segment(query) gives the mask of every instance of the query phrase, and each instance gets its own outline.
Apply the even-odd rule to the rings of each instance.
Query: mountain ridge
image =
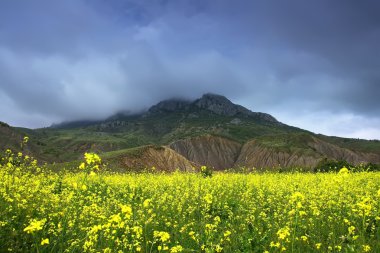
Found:
[[[22,139],[22,135],[30,136],[30,152],[43,161],[59,163],[74,161],[82,158],[84,152],[96,152],[104,155],[111,165],[128,167],[150,167],[157,161],[159,170],[172,171],[177,166],[182,170],[189,171],[189,167],[207,165],[221,170],[233,167],[259,167],[272,168],[281,166],[286,167],[301,167],[312,169],[325,160],[346,160],[354,164],[367,163],[380,163],[380,142],[359,140],[318,135],[308,131],[281,123],[272,116],[261,112],[254,112],[240,105],[234,104],[224,96],[208,93],[195,100],[175,99],[164,100],[152,106],[147,110],[139,114],[123,113],[116,114],[104,120],[71,122],[47,128],[33,130],[9,127],[5,124],[0,124],[0,146],[6,148],[7,145],[17,150],[17,140]],[[113,162],[114,156],[107,154],[115,151],[118,155],[118,163]],[[127,155],[134,149],[138,149],[139,157]],[[138,147],[162,147],[160,148],[140,148]],[[166,165],[173,167],[164,169]]]
[[[242,106],[233,103],[224,96],[211,93],[206,93],[199,98],[194,100],[174,98],[163,100],[152,106],[147,110],[139,113],[134,113],[127,111],[123,112],[119,112],[103,120],[94,120],[72,121],[64,122],[52,125],[53,128],[78,127],[83,127],[99,123],[126,119],[133,117],[148,117],[155,114],[177,112],[182,112],[195,113],[204,110],[214,113],[221,116],[237,116],[250,117],[274,123],[283,124],[269,114],[261,112],[254,112]]]

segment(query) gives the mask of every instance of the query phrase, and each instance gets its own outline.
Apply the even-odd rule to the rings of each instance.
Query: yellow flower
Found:
[[[322,243],[316,243],[315,245],[316,249],[320,249],[322,245]]]
[[[150,204],[151,200],[152,199],[147,199],[143,202],[143,206],[144,208],[148,208]]]
[[[358,210],[357,210],[361,216],[366,215],[366,216],[370,215],[371,211],[373,208],[371,199],[368,197],[364,197],[361,202],[357,203]]]
[[[228,229],[225,233],[224,231],[224,237],[227,237],[231,235],[231,233]]]
[[[101,163],[101,159],[100,158],[97,154],[93,153],[85,153],[84,156],[85,159],[87,164],[91,165],[92,164],[99,164]]]
[[[42,230],[44,225],[46,221],[46,219],[41,219],[43,220],[32,220],[29,225],[30,226],[25,227],[23,231],[28,233],[32,233],[36,231]]]
[[[272,241],[271,240],[270,247],[275,248],[280,248],[280,243],[279,242],[275,243]]]
[[[131,206],[127,205],[120,205],[121,209],[121,211],[125,216],[128,219],[132,216],[133,212]]]
[[[368,245],[363,245],[363,251],[365,252],[369,252],[371,249],[372,248]]]
[[[213,196],[210,194],[206,194],[204,198],[204,200],[207,202],[205,203],[211,204],[213,201]]]
[[[49,240],[47,237],[46,239],[42,239],[41,244],[42,245],[49,244]]]
[[[344,167],[340,169],[338,174],[348,174],[349,172],[349,170],[345,167]]]
[[[301,217],[306,215],[307,213],[306,212],[301,210],[300,212],[299,210],[299,214]]]
[[[170,234],[166,232],[162,231],[154,231],[154,238],[155,238],[161,241],[162,242],[164,242],[169,241],[170,237]]]
[[[222,252],[223,248],[223,246],[222,248],[219,244],[215,246],[215,252],[219,252],[217,253]]]
[[[290,235],[290,231],[289,227],[285,226],[287,227],[281,228],[282,229],[278,230],[277,235],[280,240],[284,240],[286,238]]]
[[[353,226],[350,226],[348,229],[349,234],[351,234],[351,235],[355,233],[355,229],[357,229]]]
[[[172,247],[170,251],[171,253],[175,253],[182,252],[183,251],[183,247],[181,245],[177,245],[177,246]]]
[[[291,202],[295,202],[304,200],[304,195],[301,193],[297,191],[298,192],[295,192],[292,194],[290,198]]]
[[[210,232],[214,230],[217,226],[213,224],[207,223],[205,226],[205,230],[206,232]]]
[[[195,233],[194,231],[191,231],[187,234],[194,240],[196,240]]]
[[[82,162],[79,167],[79,169],[83,170],[84,168],[85,170],[85,164],[86,163]]]
[[[116,215],[111,215],[109,221],[111,223],[121,223],[122,220],[119,214],[114,214]]]

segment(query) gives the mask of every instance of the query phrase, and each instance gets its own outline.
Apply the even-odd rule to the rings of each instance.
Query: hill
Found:
[[[84,152],[100,152],[115,169],[148,168],[155,166],[159,170],[171,171],[177,168],[187,170],[194,166],[206,165],[219,169],[242,167],[270,168],[287,167],[300,167],[312,169],[325,161],[337,161],[344,160],[355,165],[361,163],[380,163],[380,142],[324,136],[281,123],[269,114],[253,111],[233,103],[225,97],[213,94],[207,94],[193,101],[174,99],[162,101],[145,112],[133,115],[120,113],[101,121],[83,121],[63,123],[47,128],[31,130],[0,125],[0,143],[3,148],[9,147],[18,150],[19,141],[23,135],[31,136],[30,152],[43,161],[59,163],[80,160]]]

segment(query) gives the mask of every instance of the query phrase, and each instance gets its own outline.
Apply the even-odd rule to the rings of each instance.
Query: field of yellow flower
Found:
[[[344,170],[340,173],[309,174],[293,173],[277,174],[273,173],[251,174],[216,173],[211,177],[204,177],[200,174],[173,173],[169,174],[124,174],[98,173],[100,159],[95,155],[87,154],[86,162],[80,165],[81,172],[52,173],[41,168],[29,157],[7,153],[0,168],[0,252],[277,252],[380,252],[380,173],[371,172],[351,173]]]

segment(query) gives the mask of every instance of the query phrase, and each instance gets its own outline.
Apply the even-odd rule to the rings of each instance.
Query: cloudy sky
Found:
[[[380,1],[374,0],[361,1],[353,0],[289,0],[285,1],[267,0],[188,0],[112,0],[69,0],[51,1],[1,0],[0,5],[0,120],[13,125],[33,128],[47,126],[54,122],[82,119],[97,119],[106,117],[118,111],[140,111],[161,100],[174,97],[196,98],[207,92],[222,94],[231,100],[252,110],[270,113],[282,122],[323,134],[359,138],[380,139]]]

